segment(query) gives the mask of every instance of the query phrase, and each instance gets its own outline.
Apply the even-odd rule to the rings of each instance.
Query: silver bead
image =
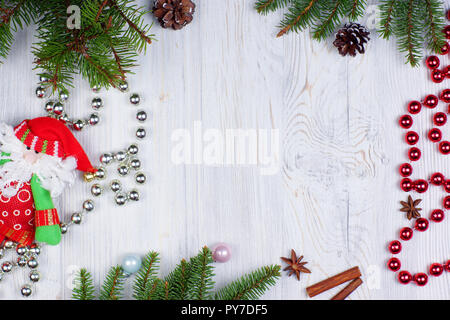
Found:
[[[53,106],[53,113],[55,113],[57,115],[61,115],[64,111],[64,105],[62,103],[58,102],[56,102]]]
[[[95,110],[97,110],[103,107],[103,102],[101,98],[97,97],[95,99],[94,97],[91,103],[91,107]]]
[[[135,181],[139,184],[144,184],[146,181],[146,175],[144,173],[140,172],[136,173],[135,177]]]
[[[66,91],[61,91],[59,94],[59,100],[62,101],[67,101],[69,98],[69,93]]]
[[[30,286],[29,285],[25,285],[21,288],[21,292],[22,296],[27,297],[31,296],[32,292],[32,290]]]
[[[100,161],[102,164],[107,165],[113,161],[113,156],[109,153],[105,153],[100,156]]]
[[[127,82],[125,81],[124,81],[120,83],[118,87],[121,92],[127,92],[129,88],[129,86]]]
[[[140,96],[137,94],[135,93],[131,95],[130,98],[130,102],[135,105],[138,105],[140,102]]]
[[[101,186],[102,185],[97,184],[93,184],[91,187],[91,193],[92,195],[97,197],[101,195],[102,195],[103,190]]]
[[[27,258],[25,256],[21,256],[17,258],[17,265],[20,267],[25,267],[27,264]]]
[[[24,255],[26,254],[28,250],[27,247],[22,245],[18,245],[16,248],[16,253],[19,255]]]
[[[46,91],[44,87],[40,86],[38,87],[37,87],[35,92],[36,96],[37,97],[41,99],[45,97],[46,95]]]
[[[54,104],[56,104],[52,101],[47,101],[44,108],[47,113],[53,113]]]
[[[136,115],[136,119],[140,122],[145,122],[147,119],[147,113],[145,111],[141,110],[142,111],[138,111]]]
[[[83,208],[85,211],[90,212],[94,210],[94,202],[91,200],[87,200],[83,202]]]
[[[30,258],[27,262],[28,267],[32,269],[34,269],[38,267],[38,261],[34,258]]]
[[[76,120],[73,124],[73,128],[77,131],[80,131],[84,128],[86,124],[84,120],[80,119]]]
[[[94,177],[99,180],[103,180],[106,176],[106,170],[103,168],[98,168],[96,172],[94,173]]]
[[[58,120],[60,120],[64,122],[70,122],[69,116],[65,113],[62,114],[58,116],[57,117]]]
[[[128,156],[125,152],[121,151],[118,152],[114,154],[114,159],[119,162],[121,162],[125,160]]]
[[[40,273],[38,271],[34,270],[32,271],[31,271],[29,275],[29,279],[33,282],[38,282],[40,279]]]
[[[123,165],[119,166],[117,170],[118,170],[118,173],[122,176],[124,176],[128,174],[129,172],[129,170],[127,166],[126,165]]]
[[[71,221],[75,224],[80,224],[82,221],[82,215],[79,213],[73,213],[71,217]]]
[[[97,85],[95,85],[91,87],[91,90],[96,93],[98,93],[101,89],[101,87]]]
[[[35,244],[33,244],[30,248],[30,252],[35,255],[39,255],[41,253],[41,249],[39,245]]]
[[[139,139],[144,139],[146,136],[146,132],[145,128],[141,127],[136,130],[136,137]]]
[[[133,144],[129,146],[127,150],[127,153],[131,155],[135,155],[138,154],[139,150],[138,146],[134,144]]]
[[[110,185],[110,189],[114,192],[119,192],[122,188],[120,181],[116,180],[112,180],[114,181],[111,181]]]
[[[122,193],[117,193],[114,198],[117,205],[121,206],[125,204],[127,201],[127,196]]]
[[[61,226],[61,232],[62,234],[66,234],[68,230],[68,225],[64,223],[61,223],[60,228]]]
[[[7,261],[2,264],[1,269],[4,273],[8,273],[12,271],[13,265],[11,262]]]
[[[92,126],[96,125],[100,122],[100,118],[98,114],[98,113],[93,113],[89,116],[88,123]]]
[[[132,159],[130,162],[130,166],[135,170],[139,170],[141,167],[141,161],[138,159]]]
[[[48,82],[49,80],[49,78],[48,77],[44,75],[40,75],[39,78],[39,82]]]
[[[128,198],[133,201],[139,201],[140,197],[140,195],[138,191],[137,190],[133,190],[128,193]]]
[[[6,249],[11,249],[15,247],[15,243],[12,241],[9,240],[5,242],[4,247]]]

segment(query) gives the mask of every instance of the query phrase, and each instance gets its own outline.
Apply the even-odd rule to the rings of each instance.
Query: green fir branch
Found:
[[[133,287],[133,297],[138,300],[148,300],[148,298],[152,296],[153,292],[152,290],[157,288],[153,288],[157,273],[159,269],[159,253],[152,251],[145,256],[142,261],[142,265],[139,271],[137,272]]]
[[[279,28],[281,28],[276,37],[280,37],[290,31],[298,32],[303,31],[306,27],[311,26],[314,19],[318,17],[320,13],[318,4],[320,0],[296,0],[289,9],[284,18],[281,22]]]
[[[276,265],[264,267],[244,276],[228,285],[215,294],[214,299],[217,300],[252,300],[259,299],[270,287],[275,285],[277,280],[281,275],[280,270],[282,266]]]
[[[378,31],[381,36],[385,39],[389,39],[393,31],[394,15],[394,11],[396,3],[396,1],[394,0],[382,0],[379,6],[381,17],[379,31]]]
[[[350,9],[350,4],[351,4],[349,0],[336,0],[330,1],[321,2],[320,14],[317,20],[313,29],[313,38],[317,40],[323,40],[327,38],[336,28],[341,22],[342,19],[347,13]]]
[[[95,294],[94,296],[95,291],[93,283],[92,276],[85,268],[78,271],[75,280],[75,286],[72,291],[72,299],[79,300],[95,300]]]
[[[258,0],[255,4],[255,8],[257,12],[264,15],[270,12],[277,11],[275,10],[283,8],[286,6],[294,1],[295,0]]]
[[[189,263],[190,264],[191,272],[187,282],[188,283],[187,294],[188,299],[193,300],[206,300],[210,298],[210,293],[214,286],[214,283],[212,279],[214,275],[213,271],[214,267],[211,265],[213,262],[212,254],[209,248],[204,246],[198,255],[192,258]]]
[[[427,47],[432,50],[436,53],[440,53],[441,49],[445,43],[445,37],[442,31],[445,25],[444,18],[443,19],[444,13],[442,9],[444,4],[438,0],[424,0],[425,3],[423,7],[424,11],[425,21],[425,36],[427,40]]]
[[[107,274],[104,282],[100,291],[100,300],[120,300],[123,296],[124,283],[126,278],[123,271],[122,267],[116,266],[110,269]]]
[[[348,16],[351,21],[355,21],[359,18],[363,16],[366,8],[367,4],[366,0],[352,0],[350,4],[350,11],[348,14]]]
[[[190,277],[191,273],[191,265],[184,259],[182,259],[175,269],[167,276],[165,280],[169,286],[169,300],[183,300],[187,299],[188,295],[188,281]]]

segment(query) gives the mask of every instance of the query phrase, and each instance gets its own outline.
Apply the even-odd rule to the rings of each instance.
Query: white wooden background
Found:
[[[93,273],[98,287],[110,265],[119,263],[126,253],[143,254],[151,249],[161,252],[162,275],[166,274],[184,257],[195,255],[201,247],[221,241],[229,243],[233,250],[232,261],[216,265],[217,288],[262,265],[280,263],[279,257],[288,255],[291,248],[304,255],[313,274],[303,275],[300,283],[284,274],[276,287],[263,297],[269,299],[306,299],[305,287],[355,265],[361,266],[364,283],[350,299],[450,299],[449,274],[429,281],[427,287],[401,286],[384,266],[388,258],[387,243],[397,237],[398,229],[411,225],[399,211],[399,201],[407,198],[399,189],[398,165],[406,159],[406,146],[397,121],[410,99],[421,99],[428,93],[436,94],[448,84],[435,85],[431,82],[424,67],[413,69],[405,64],[393,41],[388,42],[373,36],[365,55],[354,58],[344,58],[338,55],[330,40],[324,43],[313,42],[308,33],[288,35],[280,39],[275,38],[281,12],[262,17],[256,13],[250,0],[198,0],[194,22],[181,31],[162,30],[157,23],[152,30],[158,39],[139,60],[140,65],[129,81],[132,92],[138,92],[143,98],[142,106],[152,113],[147,125],[152,131],[150,138],[141,144],[143,164],[150,180],[143,190],[142,202],[122,208],[115,207],[110,192],[96,203],[97,208],[81,226],[73,226],[60,246],[45,249],[39,261],[43,278],[35,292],[34,299],[69,299],[72,293],[69,287],[75,268],[86,267]],[[280,129],[280,173],[272,176],[261,176],[257,167],[216,167],[175,165],[171,160],[171,134],[178,128],[192,129],[194,121],[202,121],[204,128]],[[21,119],[44,115],[42,102],[34,96],[37,78],[32,69],[32,32],[20,32],[7,62],[0,66],[0,120],[16,125]],[[99,95],[105,102],[100,126],[76,135],[95,163],[102,152],[122,149],[131,142],[137,123],[134,118],[135,108],[128,103],[128,94],[103,90]],[[449,223],[447,219],[439,225],[432,224],[429,232],[414,237],[400,255],[405,268],[412,272],[425,271],[430,263],[450,258]],[[450,167],[432,144],[419,142],[423,154],[414,177],[426,177],[436,169],[448,175]],[[90,100],[95,96],[84,81],[78,79],[67,106],[69,114],[86,117],[91,111]],[[83,200],[90,197],[87,185],[80,182],[62,197],[58,206],[65,219],[78,209]],[[20,297],[18,289],[24,281],[19,273],[0,284],[0,299],[15,299]],[[440,205],[441,190],[432,189],[423,196],[424,215]],[[422,136],[431,126],[431,111],[425,110],[414,127]],[[327,299],[335,293],[335,289],[316,298]],[[138,1],[147,6],[149,1]]]

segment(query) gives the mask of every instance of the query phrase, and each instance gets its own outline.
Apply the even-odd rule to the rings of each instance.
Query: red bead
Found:
[[[438,186],[442,184],[445,180],[445,178],[443,174],[438,172],[434,173],[433,173],[430,179],[430,183],[436,186]]]
[[[443,210],[438,209],[434,209],[436,210],[433,210],[430,216],[430,219],[435,222],[438,223],[443,221],[445,217]]]
[[[417,161],[419,160],[421,156],[421,150],[415,147],[411,147],[408,152],[408,156],[411,161]],[[450,145],[449,148],[450,150]]]
[[[444,190],[448,193],[450,193],[450,180],[446,180],[445,182],[444,180],[443,187],[444,185]]]
[[[440,97],[440,99],[446,103],[450,103],[450,89],[445,89],[441,92]]]
[[[437,96],[431,94],[426,96],[423,102],[424,105],[429,108],[435,108],[437,105],[439,100]]]
[[[413,230],[410,228],[408,227],[404,227],[406,228],[401,229],[400,234],[400,239],[406,241],[410,240],[413,236]]]
[[[400,242],[401,241],[395,240],[389,244],[389,251],[393,254],[397,254],[401,252],[402,246]]]
[[[442,69],[443,72],[446,76],[448,79],[450,76],[450,67],[449,65],[445,67]]]
[[[450,209],[450,196],[446,196],[443,201],[443,205],[445,209]]]
[[[442,31],[445,35],[446,39],[450,39],[450,25],[446,25],[448,26],[444,27],[443,31]]]
[[[406,285],[407,284],[412,280],[412,275],[407,271],[400,271],[398,275],[398,278],[399,282]]]
[[[408,163],[404,163],[400,166],[399,171],[401,176],[403,177],[407,177],[411,175],[413,171],[413,170],[412,166]]]
[[[437,263],[433,263],[430,267],[429,271],[430,275],[435,276],[435,277],[439,276],[443,273],[444,269],[444,266],[443,268],[442,264]]]
[[[425,286],[427,284],[428,280],[428,276],[424,273],[418,273],[414,275],[413,279],[419,287],[420,286]]]
[[[450,153],[450,142],[446,141],[441,141],[443,142],[440,142],[439,146],[439,150],[442,154],[446,154],[445,155]]]
[[[429,56],[426,60],[426,64],[429,69],[434,69],[439,67],[440,63],[440,59],[436,56],[432,55],[433,56]]]
[[[418,218],[416,221],[415,226],[414,228],[418,231],[423,232],[427,230],[429,225],[429,223],[427,219],[423,218]]]
[[[450,52],[450,45],[447,43],[446,43],[441,47],[440,52],[441,53],[439,54],[444,55]]]
[[[442,133],[440,129],[436,128],[432,128],[428,133],[428,137],[430,141],[435,142],[439,142],[442,138]]]
[[[438,126],[442,126],[447,122],[447,118],[446,114],[442,112],[439,112],[434,115],[433,120],[434,124]]]
[[[418,114],[421,110],[422,106],[420,102],[416,100],[412,101],[408,104],[408,111],[412,114]]]
[[[394,257],[394,258],[389,259],[387,265],[389,269],[390,270],[394,272],[398,271],[401,267],[401,263],[399,259]]]
[[[446,73],[445,73],[441,70],[437,69],[433,69],[431,73],[431,78],[433,82],[437,83],[441,83],[446,77]]]
[[[450,20],[450,8],[448,11],[447,9],[446,16],[447,20]]]
[[[444,265],[444,267],[445,271],[450,272],[450,260],[448,260]]]
[[[412,190],[413,186],[413,185],[412,181],[408,178],[403,178],[405,179],[402,179],[400,184],[401,188],[404,192],[408,192]]]
[[[407,144],[411,145],[415,145],[419,140],[419,136],[416,132],[412,131],[408,131],[405,136],[405,140]]]
[[[420,179],[418,180],[416,180],[413,184],[414,190],[419,193],[423,193],[427,191],[428,187],[428,182],[426,180]]]
[[[409,115],[404,115],[400,117],[399,122],[400,126],[405,129],[409,129],[412,125],[413,124],[413,120],[411,116]]]

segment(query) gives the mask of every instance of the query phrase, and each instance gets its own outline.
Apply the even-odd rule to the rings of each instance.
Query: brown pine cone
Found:
[[[195,4],[190,0],[156,0],[154,4],[153,13],[160,23],[163,28],[172,28],[176,30],[182,29],[185,25],[189,24],[193,19],[193,15],[195,11]]]
[[[343,56],[348,54],[351,56],[356,56],[357,52],[364,54],[365,50],[364,45],[368,42],[370,33],[367,28],[357,23],[350,23],[345,24],[343,28],[338,31],[336,35],[336,40],[333,42],[334,46],[338,48],[339,53]]]

